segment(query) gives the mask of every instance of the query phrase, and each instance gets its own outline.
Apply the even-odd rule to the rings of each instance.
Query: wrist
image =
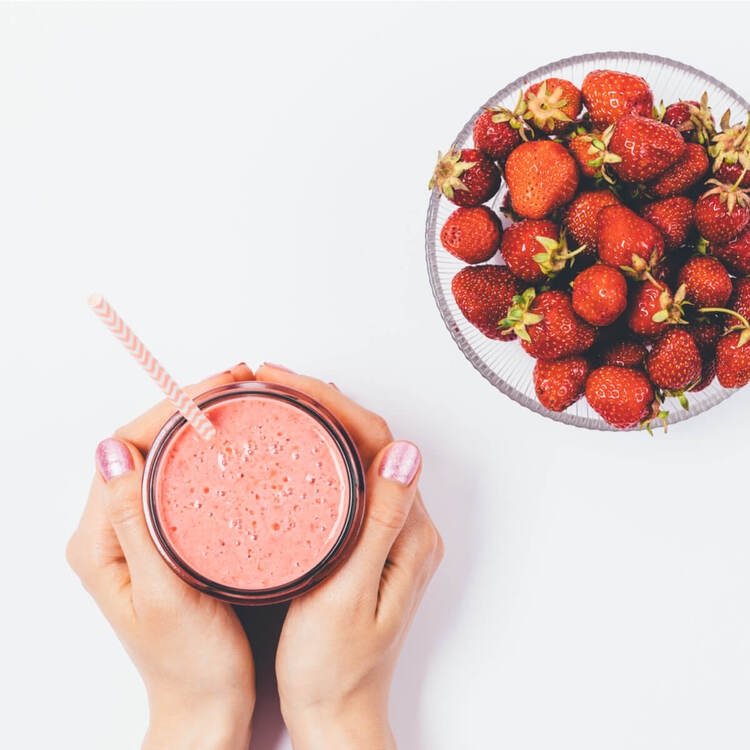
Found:
[[[345,704],[334,706],[321,704],[300,709],[290,710],[282,705],[282,712],[294,750],[349,750],[356,748],[363,750],[396,750],[396,746],[390,727],[386,708],[376,706],[367,701],[348,700]]]
[[[186,704],[178,707],[161,703],[151,706],[149,727],[141,750],[172,750],[178,746],[181,750],[248,750],[250,743],[252,708],[230,708],[225,705],[209,705],[199,706]]]

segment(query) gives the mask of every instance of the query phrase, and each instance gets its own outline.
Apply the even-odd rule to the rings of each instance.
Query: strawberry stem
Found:
[[[709,312],[724,313],[735,317],[741,321],[745,329],[750,329],[750,324],[746,318],[739,313],[735,311],[722,308],[717,308],[707,307],[705,308],[700,308],[698,312]]]

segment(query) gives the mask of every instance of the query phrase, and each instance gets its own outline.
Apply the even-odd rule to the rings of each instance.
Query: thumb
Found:
[[[132,583],[137,587],[139,582],[148,581],[156,571],[162,576],[165,566],[151,539],[143,512],[141,489],[141,484],[144,468],[144,457],[134,445],[121,439],[107,438],[98,445],[95,455],[98,477],[98,490],[108,519],[114,530],[128,566]]]

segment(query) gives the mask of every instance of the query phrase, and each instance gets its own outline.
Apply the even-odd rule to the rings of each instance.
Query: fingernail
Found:
[[[336,384],[332,382],[329,382],[329,385],[334,389],[340,392],[340,390]]]
[[[235,369],[241,367],[248,367],[246,363],[246,362],[243,361],[239,363],[233,368],[231,369]]]
[[[105,481],[109,481],[133,470],[134,466],[131,454],[127,447],[121,441],[111,438],[107,438],[99,443],[96,449],[95,456],[96,465],[98,469]]]
[[[398,482],[407,487],[415,477],[420,465],[420,452],[414,444],[406,441],[397,441],[390,446],[383,457],[379,471],[381,477]]]
[[[267,362],[263,363],[267,367],[273,368],[278,370],[284,372],[291,374],[296,374],[290,369],[280,365]]]

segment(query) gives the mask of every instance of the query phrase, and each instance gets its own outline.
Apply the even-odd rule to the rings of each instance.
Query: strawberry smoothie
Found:
[[[182,426],[170,439],[155,477],[155,513],[164,538],[178,558],[202,578],[222,586],[246,590],[273,589],[305,576],[331,553],[346,527],[352,493],[347,465],[335,440],[319,420],[290,401],[256,393],[219,400],[204,409],[217,431],[214,438],[206,442],[189,426]]]

